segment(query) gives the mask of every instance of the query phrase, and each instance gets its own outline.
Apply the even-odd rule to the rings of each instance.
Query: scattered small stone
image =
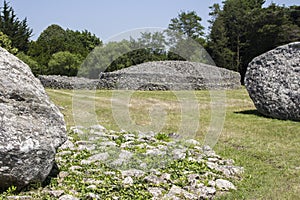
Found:
[[[164,197],[164,199],[178,199],[178,197],[184,197],[184,199],[190,200],[194,199],[198,199],[196,195],[188,192],[185,190],[175,185],[173,185],[169,191]]]
[[[220,160],[217,158],[208,158],[207,160],[210,162],[216,163]]]
[[[167,135],[171,138],[176,139],[180,139],[181,137],[179,134],[175,133],[170,133]]]
[[[80,151],[84,150],[91,151],[95,150],[96,149],[96,145],[95,144],[91,144],[89,145],[78,145],[78,148],[76,148]]]
[[[83,165],[89,165],[94,162],[90,160],[81,160],[80,164]]]
[[[145,163],[141,163],[140,166],[141,169],[147,169],[148,165]]]
[[[199,180],[200,177],[199,174],[189,174],[187,177],[188,181],[191,183],[196,180]]]
[[[117,173],[110,171],[108,171],[103,173],[106,175],[115,175]]]
[[[108,134],[107,137],[111,140],[115,140],[120,136],[112,134]]]
[[[105,153],[100,153],[92,156],[88,158],[88,161],[94,162],[99,161],[104,161],[108,159],[109,158],[109,154],[107,152]]]
[[[212,169],[217,170],[218,168],[218,164],[216,163],[207,161],[207,163],[206,163],[209,168]]]
[[[83,135],[84,135],[84,132],[81,130],[77,128],[73,128],[75,129],[71,129],[74,134]]]
[[[74,171],[82,169],[82,167],[80,166],[71,166],[69,169],[72,171]]]
[[[107,137],[107,134],[104,132],[95,132],[92,134],[102,137]]]
[[[158,176],[162,174],[161,173],[159,170],[155,169],[151,168],[153,169],[150,169],[150,172],[153,174]]]
[[[74,144],[69,140],[67,140],[63,145],[58,148],[61,150],[70,149],[74,148]]]
[[[106,141],[108,142],[104,142],[100,143],[100,146],[107,146],[105,147],[112,146],[117,146],[117,144],[115,142],[111,141]]]
[[[59,200],[79,200],[79,199],[71,195],[64,195],[60,197]]]
[[[69,173],[65,171],[63,171],[59,172],[59,175],[57,175],[61,178],[64,178],[68,176],[69,174]]]
[[[135,140],[135,135],[133,134],[124,134],[123,136],[125,140],[126,141],[130,141]]]
[[[215,187],[205,187],[206,193],[210,195],[214,195],[216,192],[216,191]]]
[[[127,177],[123,180],[123,184],[126,185],[132,185],[134,183],[133,179],[129,176]]]
[[[98,185],[103,183],[103,181],[102,180],[88,179],[84,179],[84,181],[83,179],[84,183],[92,185]]]
[[[177,149],[173,150],[173,159],[177,160],[180,159],[184,159],[186,156],[186,149]]]
[[[8,195],[7,200],[31,200],[34,199],[30,196],[9,196]]]
[[[88,145],[93,144],[93,142],[84,140],[79,141],[75,142],[76,145]]]
[[[141,170],[133,169],[129,170],[127,170],[121,171],[122,177],[129,177],[127,176],[136,177],[140,177],[144,176],[145,172]]]
[[[147,182],[152,183],[156,185],[158,185],[164,182],[164,180],[160,178],[155,175],[149,175],[147,176],[143,179]]]
[[[161,179],[169,181],[170,179],[171,181],[171,174],[167,173],[164,173],[161,175]]]
[[[52,196],[57,198],[63,195],[64,193],[64,191],[62,190],[54,190],[47,192]]]
[[[78,126],[72,126],[71,125],[70,130],[73,131],[76,129],[80,130],[85,129],[85,127],[77,125]]]
[[[236,190],[236,188],[230,181],[222,179],[217,179],[216,182],[216,187],[222,190],[228,191],[231,190]]]
[[[165,193],[165,190],[161,188],[157,187],[149,187],[147,190],[152,194],[154,198],[161,197],[162,197],[163,193],[164,191]]]
[[[100,125],[94,125],[90,127],[90,129],[98,131],[105,131],[106,129],[106,128]]]
[[[199,183],[198,187],[192,188],[191,187],[190,191],[194,191],[192,192],[199,196],[199,199],[212,199],[212,198],[216,193],[216,189],[213,187],[207,187],[202,184],[200,185]]]
[[[216,186],[216,182],[213,180],[209,180],[208,183],[209,186],[215,187]]]
[[[191,145],[198,145],[199,147],[200,144],[197,140],[191,139],[187,140],[186,139],[185,143]]]
[[[62,151],[58,153],[55,155],[60,156],[70,155],[73,153],[70,151]]]
[[[86,200],[96,200],[101,199],[99,196],[99,195],[92,193],[88,193],[85,197]]]
[[[123,148],[131,147],[134,142],[135,141],[130,140],[132,141],[128,141],[126,142],[121,144],[120,147]]]
[[[161,150],[154,148],[156,149],[148,149],[145,154],[145,155],[149,155],[147,156],[152,155],[156,156],[160,155],[164,155],[167,153],[165,151],[161,151]]]
[[[95,185],[90,185],[86,188],[92,190],[98,189],[97,188],[97,186]]]

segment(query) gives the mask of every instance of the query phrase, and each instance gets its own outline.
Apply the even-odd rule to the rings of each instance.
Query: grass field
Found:
[[[264,117],[258,114],[245,89],[226,91],[226,116],[224,126],[220,137],[214,149],[220,155],[226,158],[234,159],[237,166],[243,166],[245,170],[243,180],[235,183],[239,190],[221,198],[223,199],[300,199],[300,122],[278,120]],[[152,119],[148,112],[161,112],[160,110],[156,111],[152,108],[163,108],[165,111],[161,113],[167,115],[160,130],[167,133],[174,132],[178,132],[182,120],[181,113],[180,104],[173,93],[169,91],[164,92],[160,91],[153,92],[149,91],[139,91],[132,94],[129,105],[130,117],[134,123],[141,127],[149,125]],[[119,123],[116,122],[111,99],[114,94],[112,91],[96,91],[96,94],[91,93],[89,97],[79,96],[77,104],[86,109],[88,113],[83,113],[87,118],[91,117],[87,123],[92,123],[96,121],[108,129],[120,130]],[[211,98],[208,91],[196,91],[195,94],[200,110],[199,122],[200,126],[195,132],[195,136],[199,141],[203,141],[209,127],[212,115],[211,108]],[[72,103],[73,91],[65,90],[54,90],[48,89],[47,91],[53,102],[61,108],[68,126],[69,127],[75,125],[73,116]],[[87,105],[94,105],[93,109],[89,110]],[[157,122],[161,122],[158,118]],[[191,114],[191,117],[196,117]]]

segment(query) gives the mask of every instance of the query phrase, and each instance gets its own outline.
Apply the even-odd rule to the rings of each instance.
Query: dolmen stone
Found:
[[[296,42],[278,47],[255,58],[252,61],[248,66],[245,78],[245,84],[249,94],[259,112],[266,116],[279,119],[300,121],[300,42]]]
[[[9,53],[0,47],[0,190],[2,191],[13,185],[19,189],[33,183],[43,182],[49,174],[54,164],[55,159],[56,149],[65,142],[67,138],[66,133],[66,128],[63,116],[58,109],[49,99],[43,87],[38,79],[34,77],[29,67],[17,58]]]

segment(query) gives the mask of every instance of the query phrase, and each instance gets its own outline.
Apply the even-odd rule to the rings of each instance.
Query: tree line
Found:
[[[204,28],[201,24],[202,20],[195,11],[181,11],[178,16],[170,20],[170,24],[165,31],[152,33],[147,32],[143,33],[137,38],[104,44],[97,36],[86,30],[82,31],[66,29],[54,24],[49,26],[41,33],[36,41],[30,40],[33,31],[28,25],[27,19],[19,20],[12,7],[5,1],[0,13],[0,45],[18,57],[30,66],[35,75],[45,74],[49,75],[56,74],[70,76],[76,76],[78,73],[86,77],[97,78],[100,72],[114,71],[144,62],[166,60],[188,60],[212,64],[213,60],[217,66],[237,71],[241,74],[242,82],[249,62],[255,57],[282,44],[300,40],[300,6],[295,5],[290,7],[280,6],[273,3],[267,7],[262,7],[266,0],[226,0],[221,4],[215,4],[211,6],[209,35],[205,35]]]

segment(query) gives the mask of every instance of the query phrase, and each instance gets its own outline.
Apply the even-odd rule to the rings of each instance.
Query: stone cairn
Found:
[[[184,61],[160,61],[156,62],[150,62],[141,64],[113,72],[107,73],[101,73],[99,79],[95,79],[93,80],[84,78],[55,76],[38,76],[44,86],[45,87],[57,89],[109,89],[132,90],[191,90],[214,89],[233,89],[240,88],[240,77],[239,73],[222,68],[217,67],[200,63]]]

